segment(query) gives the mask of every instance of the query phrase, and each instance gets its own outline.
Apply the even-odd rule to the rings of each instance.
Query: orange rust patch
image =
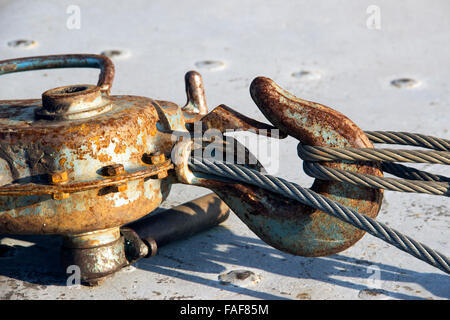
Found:
[[[112,157],[107,154],[99,154],[97,158],[102,162],[108,162],[112,160]]]
[[[59,161],[60,166],[63,167],[65,163],[67,160],[65,158],[61,158]]]
[[[114,151],[116,154],[125,153],[126,151],[126,144],[118,142],[115,147]]]

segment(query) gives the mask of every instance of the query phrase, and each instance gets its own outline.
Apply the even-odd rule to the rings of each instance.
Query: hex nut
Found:
[[[54,193],[56,194],[52,194],[52,199],[57,200],[61,200],[66,199],[70,197],[70,193]]]
[[[162,153],[158,152],[150,156],[151,162],[153,164],[157,164],[161,163],[165,161],[165,155]]]
[[[160,179],[166,178],[168,175],[167,171],[163,171],[165,172],[158,173],[157,178]]]
[[[56,185],[64,184],[68,182],[68,175],[67,171],[57,171],[49,174],[50,178],[50,183]],[[61,200],[66,199],[70,197],[70,193],[56,193],[52,194],[52,199],[57,200]]]
[[[158,151],[150,154],[147,153],[143,155],[143,161],[148,164],[154,165],[159,164],[165,161],[166,159],[166,158],[164,154]]]
[[[121,184],[117,185],[115,189],[116,189],[116,192],[123,192],[127,190],[127,184],[125,183],[123,184]]]
[[[111,164],[113,165],[109,165],[102,168],[102,175],[107,176],[116,176],[125,173],[125,170],[123,164]]]
[[[67,171],[58,171],[56,172],[50,173],[50,182],[53,184],[59,184],[66,183],[68,180],[68,175]]]

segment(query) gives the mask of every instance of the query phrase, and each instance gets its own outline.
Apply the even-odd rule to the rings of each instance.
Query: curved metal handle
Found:
[[[108,57],[100,55],[90,54],[69,54],[67,55],[54,55],[30,57],[6,60],[0,61],[0,75],[17,72],[45,69],[62,68],[96,68],[101,70],[97,85],[102,92],[109,93],[114,77],[114,65]]]

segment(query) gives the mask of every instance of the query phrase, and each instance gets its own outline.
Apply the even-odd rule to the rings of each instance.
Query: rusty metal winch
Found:
[[[373,147],[362,130],[342,114],[324,106],[295,98],[267,78],[256,78],[251,85],[251,96],[260,109],[275,127],[251,119],[222,104],[208,113],[201,77],[196,71],[187,72],[185,79],[188,101],[183,108],[171,102],[129,95],[110,95],[115,67],[107,57],[96,55],[56,55],[0,61],[0,74],[48,68],[97,68],[101,70],[97,85],[79,84],[50,89],[42,94],[42,99],[0,101],[0,234],[58,234],[64,237],[62,256],[65,265],[79,265],[84,281],[92,284],[138,259],[155,254],[157,246],[217,224],[227,218],[228,207],[263,240],[276,248],[296,255],[311,256],[329,255],[348,248],[361,238],[365,232],[322,212],[254,186],[224,180],[210,179],[208,175],[183,171],[183,164],[177,164],[171,157],[181,145],[194,138],[194,127],[199,123],[202,132],[212,129],[222,132],[229,130],[248,130],[282,139],[288,134],[307,144],[318,146],[349,147]],[[316,180],[312,189],[365,215],[375,218],[381,206],[382,191],[348,184]],[[150,215],[167,197],[173,183],[184,183],[206,187],[215,193],[176,208]],[[376,164],[335,162],[327,166],[381,176],[381,172]],[[246,165],[262,171],[260,163],[247,161],[255,157],[245,150]]]

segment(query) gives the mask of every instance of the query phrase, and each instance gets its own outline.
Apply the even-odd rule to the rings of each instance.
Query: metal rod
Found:
[[[150,251],[148,256],[153,256],[156,252],[156,248],[165,245],[174,241],[189,237],[200,232],[211,228],[223,222],[228,218],[230,209],[216,194],[212,193],[170,209],[164,210],[127,225],[127,227],[135,231],[142,239],[146,241]]]

